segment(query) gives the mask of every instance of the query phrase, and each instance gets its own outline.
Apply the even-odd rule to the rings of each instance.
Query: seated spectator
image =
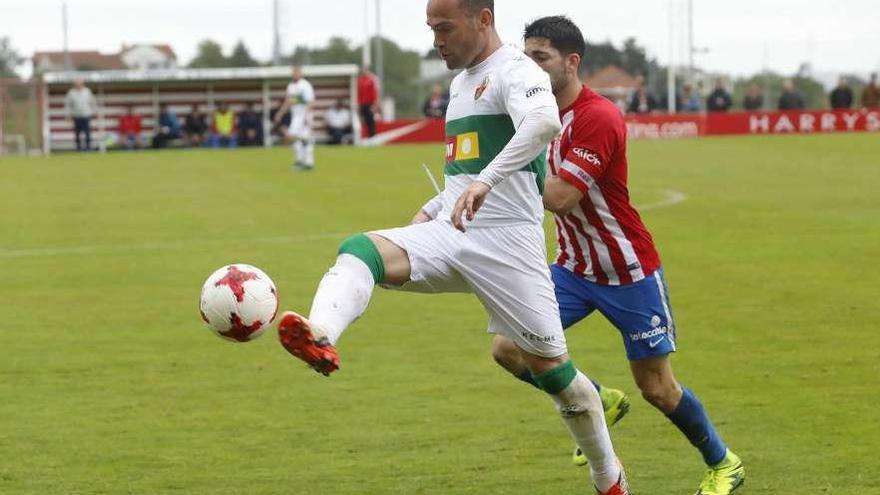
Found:
[[[837,86],[830,94],[829,98],[832,109],[848,109],[852,108],[854,101],[854,94],[846,77],[841,77]]]
[[[329,139],[327,144],[338,145],[351,139],[353,133],[352,120],[352,115],[350,110],[344,101],[340,99],[336,101],[336,105],[325,112],[325,120]]]
[[[167,146],[168,142],[181,137],[181,131],[179,122],[176,115],[163,103],[160,107],[160,111],[158,119],[158,126],[157,131],[153,138],[152,144],[153,148],[159,149]]]
[[[286,133],[291,123],[291,116],[290,111],[286,112],[277,125],[272,125],[271,134],[273,137],[273,141],[276,139],[283,141],[286,137]],[[284,103],[280,103],[270,111],[270,122],[275,122],[275,116],[281,109],[281,105]]]
[[[184,136],[188,144],[195,147],[205,144],[205,137],[208,127],[205,115],[200,112],[197,105],[193,105],[191,112],[185,119],[184,128]]]
[[[244,110],[238,114],[238,144],[242,146],[261,146],[263,141],[262,118],[254,109],[253,104],[247,103]]]
[[[719,78],[716,81],[715,87],[708,97],[707,102],[707,108],[708,112],[727,112],[732,106],[732,98],[730,94],[725,88],[723,79]]]
[[[140,147],[140,134],[142,130],[142,120],[140,116],[134,114],[133,106],[129,105],[127,108],[127,113],[119,119],[118,129],[119,135],[126,148],[130,150]]]
[[[799,92],[796,89],[792,80],[785,80],[783,84],[783,91],[778,102],[778,110],[783,111],[800,110],[805,108],[805,103],[803,98]]]
[[[871,76],[870,81],[864,88],[862,94],[862,106],[866,108],[876,108],[880,107],[880,88],[877,83],[877,74],[873,73]]]
[[[214,148],[223,147],[236,148],[238,143],[237,132],[236,117],[234,113],[225,102],[220,102],[214,113],[212,121],[212,133],[210,137],[210,146]]]
[[[645,84],[644,78],[642,76],[638,76],[636,89],[632,96],[628,109],[630,113],[641,114],[653,113],[658,107],[657,101]]]
[[[689,84],[684,84],[682,89],[681,102],[683,106],[681,111],[688,112],[699,112],[701,109],[701,102],[700,95],[693,91],[693,87]]]
[[[758,111],[764,109],[764,96],[760,87],[753,82],[749,87],[743,101],[743,108],[748,111]]]
[[[444,118],[449,103],[447,96],[443,93],[443,89],[438,83],[432,86],[430,95],[425,102],[423,106],[423,114],[429,118]]]

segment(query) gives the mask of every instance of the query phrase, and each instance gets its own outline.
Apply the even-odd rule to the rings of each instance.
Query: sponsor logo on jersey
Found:
[[[546,92],[550,91],[545,87],[541,86],[537,86],[530,88],[526,93],[526,98],[530,98],[542,92]]]
[[[488,87],[490,85],[491,81],[489,77],[486,77],[479,86],[475,89],[474,100],[479,100],[480,98]]]
[[[586,149],[582,148],[575,147],[570,150],[573,154],[586,162],[593,165],[597,167],[601,167],[601,161],[598,155]]]
[[[446,144],[446,158],[447,162],[476,159],[480,157],[479,140],[479,132],[468,133],[447,137]]]

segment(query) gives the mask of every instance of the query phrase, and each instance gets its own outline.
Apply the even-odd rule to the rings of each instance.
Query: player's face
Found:
[[[464,9],[459,7],[459,0],[429,0],[427,8],[427,23],[435,35],[433,45],[437,50],[449,69],[459,69],[471,66],[482,50],[484,44],[483,40],[485,29],[479,16],[473,16]]]
[[[525,52],[531,58],[550,76],[553,93],[558,94],[561,90],[571,83],[572,77],[577,77],[577,66],[572,70],[571,63],[568,57],[563,57],[559,50],[553,47],[549,39],[540,37],[525,39]]]

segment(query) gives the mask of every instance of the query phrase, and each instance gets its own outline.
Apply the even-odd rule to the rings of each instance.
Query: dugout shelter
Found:
[[[176,115],[182,124],[194,104],[209,117],[219,102],[225,102],[236,114],[250,102],[263,116],[264,146],[271,146],[269,114],[284,98],[287,85],[291,82],[292,69],[289,65],[257,68],[178,69],[139,71],[123,70],[78,72],[72,71],[44,73],[42,77],[41,96],[42,149],[44,153],[75,149],[73,123],[65,112],[65,95],[75,79],[83,78],[96,97],[98,110],[91,123],[93,142],[102,147],[117,130],[119,117],[126,113],[128,106],[133,106],[134,112],[142,117],[144,138],[154,135],[160,104],[166,104]],[[346,100],[351,108],[356,145],[360,138],[356,96],[358,67],[353,64],[303,66],[303,76],[313,84],[316,93],[314,129],[317,140],[325,137],[324,111],[340,99]]]

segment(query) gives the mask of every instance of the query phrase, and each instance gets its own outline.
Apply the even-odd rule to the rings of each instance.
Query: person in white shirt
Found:
[[[65,109],[68,117],[73,119],[76,148],[79,151],[86,151],[91,149],[90,121],[92,117],[97,111],[97,105],[96,100],[91,90],[85,86],[85,82],[82,78],[74,79],[73,86],[67,93],[65,99]]]
[[[293,67],[292,82],[287,86],[285,101],[276,115],[273,124],[277,125],[289,110],[291,114],[291,123],[285,134],[285,140],[293,145],[295,157],[294,168],[303,171],[314,170],[314,141],[312,136],[313,108],[315,97],[314,87],[303,77],[302,66],[298,65]]]
[[[343,100],[336,100],[335,106],[328,109],[325,113],[325,121],[327,128],[328,138],[328,144],[333,145],[337,145],[342,144],[345,139],[352,134],[353,130],[352,125],[352,115],[350,110]]]

